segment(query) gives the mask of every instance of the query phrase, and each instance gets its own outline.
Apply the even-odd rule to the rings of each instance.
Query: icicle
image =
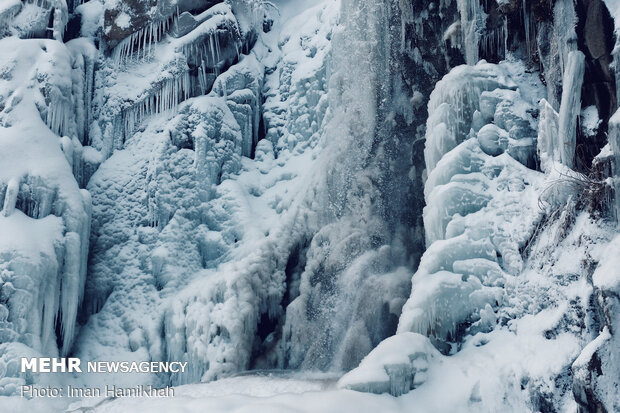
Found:
[[[47,110],[46,123],[52,132],[60,136],[65,135],[70,135],[69,130],[71,124],[73,108],[72,103],[68,101],[58,92],[54,92],[51,98],[51,102]]]
[[[575,154],[577,118],[581,110],[581,91],[585,68],[585,57],[583,53],[579,51],[573,51],[568,54],[568,60],[563,79],[563,87],[559,118],[559,136],[562,142],[560,150],[561,158],[562,163],[572,169]]]
[[[530,35],[530,24],[529,15],[527,11],[527,7],[526,0],[522,0],[523,17],[526,45],[526,52],[529,57],[531,44]]]
[[[486,25],[487,15],[480,6],[479,0],[457,0],[458,9],[461,16],[461,26],[463,33],[463,38],[466,62],[469,66],[475,64],[479,59],[479,48],[481,33],[483,33]]]
[[[558,132],[559,115],[545,99],[541,99],[538,132],[537,147],[541,163],[541,169],[545,172],[551,172],[553,166],[553,162],[560,161],[560,147],[561,145]]]
[[[219,37],[217,33],[217,31],[214,32],[216,51],[216,57],[215,66],[218,67],[220,62],[220,57],[221,55],[220,50]]]
[[[81,279],[80,273],[81,259],[81,245],[80,236],[74,232],[70,232],[65,235],[65,253],[63,271],[61,283],[61,298],[60,302],[61,322],[61,330],[63,338],[62,351],[62,355],[66,355],[70,348],[73,340],[75,323],[79,304]]]
[[[20,183],[20,179],[11,179],[8,184],[5,195],[3,204],[3,208],[2,212],[5,217],[10,215],[14,212],[17,201],[19,191]]]
[[[215,54],[215,46],[212,32],[209,36],[209,46],[211,53],[211,58],[212,64],[215,68],[217,64],[217,62]]]
[[[182,75],[164,82],[154,93],[142,101],[123,111],[124,136],[126,138],[134,131],[136,126],[146,118],[153,115],[169,111],[175,111],[179,103],[187,99],[191,96],[190,83],[190,76],[188,71],[184,71]]]
[[[114,50],[114,62],[116,66],[123,64],[129,61],[133,61],[137,62],[148,59],[152,54],[152,47],[154,43],[160,42],[168,31],[171,22],[174,16],[167,19],[157,21],[149,24],[143,28],[133,33],[119,43]]]

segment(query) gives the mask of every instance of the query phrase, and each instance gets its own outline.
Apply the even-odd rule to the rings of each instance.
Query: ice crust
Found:
[[[84,100],[83,91],[87,82],[82,55],[61,43],[51,40],[26,40],[10,37],[0,40],[0,55],[12,57],[2,60],[0,70],[4,75],[0,83],[0,162],[0,197],[4,206],[0,215],[1,305],[4,314],[1,331],[3,346],[9,353],[2,352],[1,370],[5,372],[0,388],[0,393],[11,393],[25,379],[14,367],[6,368],[14,361],[8,356],[13,342],[25,343],[35,354],[66,355],[71,348],[75,334],[76,320],[86,278],[91,209],[90,195],[79,187],[73,172],[74,154],[81,149],[81,142],[60,136],[65,133],[76,135],[79,128],[83,128],[70,113]],[[75,91],[73,80],[82,88]]]
[[[424,412],[427,400],[436,410],[447,380],[465,392],[453,395],[445,405],[459,406],[463,411],[494,410],[496,406],[513,411],[532,410],[532,403],[510,390],[512,379],[533,386],[547,399],[561,405],[593,403],[593,398],[614,407],[612,373],[592,374],[593,363],[602,360],[602,369],[611,369],[615,337],[594,321],[578,322],[589,300],[600,296],[608,309],[617,306],[613,293],[617,288],[617,272],[611,266],[614,260],[603,258],[589,285],[587,278],[590,257],[611,257],[609,241],[614,227],[583,214],[575,216],[575,183],[582,177],[572,169],[571,150],[579,106],[573,102],[581,87],[582,56],[577,52],[570,52],[564,74],[565,86],[562,97],[563,117],[544,98],[544,86],[521,70],[519,61],[505,61],[496,66],[484,62],[455,68],[438,83],[430,98],[425,151],[428,175],[425,186],[426,207],[423,214],[428,246],[412,279],[411,294],[401,313],[397,334],[381,343],[357,367],[339,380],[338,387],[373,393],[408,394]],[[562,377],[561,370],[571,368],[574,373],[573,393],[560,391],[547,377]],[[421,379],[410,354],[437,354],[426,359]],[[533,147],[536,143],[543,173],[533,170]],[[462,359],[466,364],[467,378],[458,378]],[[470,363],[480,357],[485,360],[479,370]],[[615,131],[612,117],[610,141],[614,141]],[[527,153],[516,137],[525,138]],[[618,323],[612,315],[604,325]],[[535,118],[536,106],[541,109]]]
[[[151,8],[145,2],[38,0],[5,0],[0,6],[0,403],[25,412],[53,407],[9,397],[24,383],[56,383],[176,386],[181,396],[173,401],[115,400],[91,406],[99,411],[196,409],[208,404],[214,411],[342,411],[537,411],[574,411],[598,403],[617,411],[618,244],[617,221],[620,211],[620,114],[609,120],[608,143],[594,161],[601,180],[574,170],[577,139],[596,140],[605,124],[596,106],[582,107],[582,89],[588,94],[591,58],[578,50],[576,6],[570,0],[556,0],[543,25],[529,2],[442,1],[419,11],[417,3],[364,0],[284,1],[159,1]],[[185,374],[46,376],[19,373],[19,356],[62,356],[70,354],[85,360],[188,361]],[[604,194],[615,217],[587,214],[583,206],[587,182]],[[508,15],[515,6],[522,31],[509,33]],[[438,30],[442,45],[429,45],[429,27]],[[615,1],[607,0],[612,16],[617,15]]]

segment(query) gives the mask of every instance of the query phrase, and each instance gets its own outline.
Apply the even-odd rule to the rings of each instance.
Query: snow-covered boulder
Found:
[[[394,396],[400,396],[420,386],[426,381],[429,367],[434,364],[440,363],[443,356],[438,352],[427,337],[419,334],[407,332],[395,335],[383,341],[364,358],[358,367],[344,375],[338,382],[338,387],[379,394],[388,393]]]

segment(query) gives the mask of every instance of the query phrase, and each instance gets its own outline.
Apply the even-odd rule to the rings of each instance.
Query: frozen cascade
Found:
[[[559,115],[547,100],[543,99],[540,102],[540,115],[539,122],[537,146],[541,164],[541,169],[545,172],[550,173],[555,162],[561,162],[561,156],[560,151],[562,147],[561,136],[558,132],[559,124]]]
[[[65,28],[68,21],[68,9],[67,5],[66,0],[51,0],[52,6],[54,9],[54,16],[52,24],[52,28],[53,38],[61,42],[63,39]]]
[[[314,19],[308,19],[297,24],[296,19],[283,29],[282,38],[282,58],[276,71],[265,78],[265,99],[263,117],[265,123],[266,137],[273,145],[276,155],[283,151],[293,151],[297,145],[315,147],[318,142],[327,120],[329,71],[331,67],[331,42],[326,40],[331,37],[332,26],[337,24],[337,15],[323,18],[330,23],[319,25],[319,33],[315,36],[309,36],[316,26]],[[312,67],[313,71],[306,71],[304,67]],[[300,44],[304,53],[298,53]]]
[[[537,37],[541,36],[537,41],[539,48],[538,52],[541,57],[541,63],[543,68],[547,86],[547,100],[555,111],[559,111],[560,107],[562,90],[562,84],[569,53],[577,50],[577,36],[575,30],[577,19],[574,2],[571,0],[558,0],[553,7],[553,23],[550,35],[544,31],[538,32]],[[540,46],[548,43],[549,47],[547,53],[540,49]],[[541,38],[546,35],[550,37],[547,39]]]
[[[66,19],[62,0],[25,0],[10,14],[11,23],[0,22],[0,65],[0,337],[0,394],[9,394],[40,377],[21,377],[14,367],[15,355],[76,355],[84,360],[189,361],[186,375],[106,376],[119,385],[151,384],[161,386],[216,380],[250,369],[321,369],[342,372],[360,365],[340,380],[338,387],[399,396],[412,391],[411,399],[380,398],[398,408],[433,399],[434,410],[451,411],[458,404],[474,411],[574,409],[592,405],[593,386],[605,390],[607,375],[597,377],[591,362],[602,359],[601,371],[613,371],[615,285],[613,277],[615,242],[602,254],[597,248],[611,239],[606,222],[584,214],[578,205],[588,196],[556,183],[569,171],[581,131],[576,130],[582,105],[597,109],[603,129],[607,117],[592,100],[591,55],[578,53],[584,5],[562,0],[550,4],[533,2],[423,1],[325,0],[280,26],[259,0],[210,1],[160,0],[140,11],[147,2],[90,1],[71,24],[82,25],[81,38],[61,43]],[[608,140],[592,186],[616,185],[616,209],[620,211],[618,119],[611,118]],[[373,397],[334,390],[328,397]],[[450,397],[439,397],[447,382],[454,385]],[[24,234],[15,241],[4,241],[2,233]],[[53,37],[20,44],[19,37]],[[477,61],[481,57],[504,61],[496,65]],[[88,305],[77,314],[83,295]],[[612,178],[605,180],[612,157]]]
[[[577,120],[581,110],[580,104],[581,100],[581,92],[585,68],[585,57],[583,53],[579,51],[573,51],[568,54],[567,61],[564,72],[562,97],[561,101],[558,124],[558,132],[560,139],[560,156],[561,162],[569,168],[573,167],[576,146]]]
[[[463,39],[464,53],[467,64],[472,65],[478,62],[479,58],[479,49],[482,36],[485,29],[487,16],[479,0],[456,0],[461,17],[461,29],[463,33]]]
[[[13,368],[6,367],[15,364],[16,346],[27,346],[32,354],[51,356],[65,355],[70,353],[75,334],[77,314],[85,285],[90,229],[90,195],[79,187],[73,175],[72,166],[75,162],[74,141],[66,137],[60,138],[59,133],[70,133],[78,146],[74,110],[76,102],[83,102],[84,74],[83,61],[70,48],[55,40],[23,40],[13,37],[0,40],[0,55],[11,57],[0,62],[4,85],[0,100],[4,109],[0,115],[0,196],[3,202],[3,211],[0,217],[0,234],[22,234],[18,237],[0,237],[0,287],[2,291],[1,306],[9,311],[3,325],[2,346],[0,350],[0,394],[11,394],[16,385],[32,382],[33,377],[25,377]],[[21,88],[25,83],[33,87]]]
[[[73,70],[74,102],[76,117],[77,137],[83,146],[89,144],[89,132],[93,118],[92,108],[93,104],[95,81],[95,67],[97,63],[98,55],[98,51],[92,41],[84,39],[75,39],[67,43],[67,47],[74,52],[75,62]]]
[[[305,266],[300,275],[299,294],[287,307],[278,365],[287,368],[316,368],[340,370],[351,369],[383,337],[393,331],[404,293],[408,290],[408,268],[416,259],[423,236],[416,226],[413,209],[419,206],[415,187],[421,180],[422,170],[414,167],[411,154],[420,159],[422,138],[414,139],[423,129],[425,94],[425,83],[444,70],[443,50],[423,47],[426,27],[438,25],[438,9],[407,15],[398,7],[379,2],[342,1],[340,20],[343,30],[334,32],[332,39],[332,62],[329,67],[328,124],[323,133],[329,166],[324,189],[317,190],[330,202],[320,217],[323,221],[318,232],[314,233],[305,256]],[[440,43],[442,30],[430,32]],[[407,67],[397,75],[390,71],[394,67]],[[424,60],[423,55],[439,55],[437,59]],[[412,235],[406,240],[400,237],[405,233]],[[278,149],[287,147],[278,141]],[[353,74],[350,67],[359,67]],[[406,256],[412,261],[398,259]]]
[[[257,60],[254,54],[243,57],[241,61],[216,79],[212,89],[212,94],[225,98],[238,124],[242,127],[244,140],[242,154],[247,157],[251,157],[255,146],[258,142],[261,115],[264,66]]]
[[[273,236],[252,247],[252,251],[236,262],[224,262],[209,279],[199,280],[171,305],[165,316],[166,346],[168,357],[186,359],[194,366],[189,374],[172,377],[172,383],[185,383],[198,380],[208,381],[251,366],[252,348],[257,337],[257,330],[260,316],[275,318],[282,312],[281,303],[288,250],[296,239],[305,236],[307,222],[303,220],[293,226],[299,229],[289,233],[286,223],[281,233],[277,226],[268,230]],[[263,81],[264,68],[257,59],[258,51],[242,57],[240,62],[218,77],[209,98],[226,101],[242,132],[242,154],[249,154],[259,131],[261,97],[264,85],[267,91],[265,112],[272,118],[278,111],[279,96],[285,89],[270,90],[278,76],[277,71]],[[306,83],[315,84],[325,87],[323,67],[330,42],[320,43],[316,54],[306,56],[301,59],[318,66],[311,71],[303,70],[298,54],[284,55],[294,72],[299,69],[295,83],[290,84],[287,95],[291,110],[313,110],[305,105]],[[327,33],[331,28],[337,4],[318,6],[310,21],[303,27],[291,23],[291,43],[302,38],[306,30],[314,30],[318,18],[326,16],[319,27]],[[212,159],[198,154],[211,145],[206,129],[195,130],[197,159],[204,159],[200,167],[205,169],[205,177],[211,176]],[[304,209],[297,209],[309,202],[304,199],[299,207],[286,201],[270,206],[268,210],[275,207],[278,214],[283,214],[277,221],[285,223],[294,217],[305,215]],[[274,160],[273,148],[264,140],[257,144],[255,157],[260,167]],[[306,163],[302,162],[297,165],[303,169],[290,176],[291,185],[300,185],[297,176],[308,167],[307,173],[313,173]],[[301,155],[291,144],[290,151],[280,152],[280,159]],[[252,223],[243,234],[243,239],[251,239],[255,236]],[[261,200],[259,186],[252,198]],[[295,129],[307,133],[302,122]],[[281,136],[285,142],[292,137],[292,133]],[[245,209],[233,203],[233,211]],[[235,318],[228,317],[232,313],[238,314]],[[276,358],[274,353],[265,358]],[[296,144],[305,145],[301,139]],[[252,177],[253,186],[257,178]],[[222,202],[215,198],[212,202]]]
[[[411,331],[433,335],[441,339],[454,338],[458,325],[474,311],[483,309],[489,303],[502,301],[495,295],[500,292],[494,289],[494,280],[470,278],[466,282],[452,272],[459,261],[475,258],[496,261],[496,256],[501,256],[502,271],[515,274],[521,271],[523,265],[518,247],[525,239],[536,221],[524,222],[521,231],[508,231],[498,226],[502,221],[488,217],[482,218],[485,223],[475,230],[471,225],[472,217],[495,213],[503,202],[505,211],[499,214],[505,222],[514,219],[513,198],[503,198],[503,180],[510,180],[519,168],[514,158],[523,163],[520,155],[521,141],[527,140],[528,133],[535,133],[526,126],[534,121],[526,108],[533,108],[540,89],[525,89],[528,95],[512,92],[517,85],[512,79],[519,66],[480,63],[473,67],[464,66],[455,68],[438,83],[429,103],[429,124],[441,112],[443,121],[452,121],[457,126],[447,127],[440,123],[440,129],[446,131],[442,136],[436,133],[438,125],[427,129],[427,150],[434,149],[427,158],[429,173],[424,192],[427,203],[424,212],[427,247],[413,281],[412,294],[401,316],[399,331]],[[478,107],[453,110],[455,92],[459,97],[463,90],[482,90],[474,95],[479,99]],[[521,192],[528,183],[536,182],[533,173],[521,173],[526,183],[516,184],[514,191]],[[483,91],[490,79],[501,79],[503,84],[492,85],[491,91]],[[472,129],[474,133],[459,138],[457,125],[464,131]],[[494,175],[489,175],[488,168],[498,168]],[[460,310],[452,312],[458,303]],[[440,144],[434,143],[438,138],[442,140]],[[493,133],[486,132],[492,126]]]
[[[439,157],[441,159],[431,169],[425,187],[427,206],[424,215],[429,244],[413,277],[411,296],[403,308],[396,337],[387,340],[370,354],[359,367],[343,377],[338,385],[374,393],[387,391],[396,395],[426,387],[426,392],[438,383],[426,380],[451,363],[459,365],[460,351],[468,353],[461,361],[470,362],[471,350],[480,344],[474,344],[483,337],[484,345],[494,334],[503,334],[499,320],[508,313],[515,323],[513,311],[521,311],[523,291],[529,291],[535,301],[537,286],[526,287],[528,282],[519,277],[528,277],[523,272],[528,268],[520,252],[537,229],[543,212],[537,207],[539,196],[553,179],[526,167],[509,155],[511,140],[520,135],[501,130],[521,118],[529,123],[536,121],[528,115],[540,97],[543,86],[532,76],[522,76],[523,69],[517,62],[502,62],[499,66],[481,63],[473,67],[457,67],[436,85],[446,99],[450,99],[450,89],[459,90],[469,87],[463,82],[479,82],[478,65],[485,65],[486,70],[495,72],[494,78],[504,78],[504,83],[516,86],[517,91],[499,89],[481,92],[479,114],[465,118],[464,130],[475,130]],[[419,343],[409,345],[399,353],[386,350],[389,342],[410,340],[408,335],[415,332],[431,338],[436,347],[452,356],[424,364],[424,374],[417,381],[418,367],[402,356],[418,352],[424,355]],[[544,99],[541,103],[539,151],[551,161],[557,157],[561,148],[556,146],[559,116]],[[498,152],[489,153],[491,137],[505,138],[507,146]],[[562,356],[563,364],[573,360],[575,340]],[[442,112],[445,103],[436,101],[429,106],[429,120],[435,116],[431,108]],[[476,397],[487,401],[493,395],[478,395],[480,391],[471,391]],[[538,370],[529,370],[519,373],[537,378]],[[518,129],[525,137],[530,133],[527,128]],[[545,253],[536,251],[532,256],[543,258]],[[427,140],[437,139],[437,135],[427,135]],[[457,352],[449,347],[459,342]],[[585,231],[596,231],[596,223]],[[500,344],[501,354],[504,354],[505,344]],[[509,99],[509,104],[502,103],[500,98]]]
[[[124,110],[122,114],[123,122],[123,133],[124,139],[130,137],[138,124],[147,117],[169,111],[175,111],[179,103],[188,99],[190,95],[191,88],[190,83],[190,76],[188,70],[177,77],[164,81],[162,85],[157,87],[155,92],[151,94],[145,99]]]
[[[72,126],[74,110],[73,102],[60,94],[53,90],[51,98],[51,103],[47,112],[46,123],[53,132],[58,135],[68,135],[73,128]]]
[[[115,48],[113,52],[113,59],[116,66],[130,62],[138,62],[147,58],[151,55],[153,44],[160,42],[168,32],[170,28],[177,16],[172,16],[170,18],[149,23],[147,26],[133,33],[128,37],[121,41]]]
[[[464,66],[456,68],[443,80],[438,82],[430,97],[428,108],[429,115],[426,126],[426,133],[425,162],[428,173],[432,172],[441,157],[462,142],[470,132],[473,117],[474,118],[484,117],[480,110],[480,97],[484,91],[492,91],[498,88],[510,89],[515,87],[514,83],[510,83],[502,74],[497,74],[492,64],[478,63],[472,70]],[[493,107],[490,111],[485,112],[486,116],[493,115],[495,110]],[[452,86],[454,82],[461,83],[462,88],[456,88]]]

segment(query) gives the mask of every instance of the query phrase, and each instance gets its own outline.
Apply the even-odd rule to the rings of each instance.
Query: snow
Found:
[[[415,11],[410,4],[363,0],[202,1],[159,1],[154,7],[136,12],[141,3],[113,0],[21,2],[7,0],[1,6],[0,73],[0,395],[14,395],[23,383],[52,383],[174,386],[175,398],[40,401],[1,397],[0,406],[17,411],[196,411],[373,411],[576,411],[597,401],[618,411],[617,391],[618,259],[620,245],[615,218],[586,211],[588,177],[572,170],[578,123],[588,139],[606,124],[594,105],[581,109],[581,88],[588,68],[577,44],[575,4],[568,0],[557,0],[548,21],[540,22],[532,4],[513,2],[522,24],[517,37],[503,5],[499,15],[477,0],[443,1]],[[182,374],[43,376],[21,374],[16,367],[19,356],[60,356],[69,354],[88,360],[188,361],[190,369]],[[616,208],[620,211],[618,113],[610,121],[609,142],[598,157],[600,180],[616,188]],[[80,38],[62,42],[69,9],[81,16]],[[442,28],[438,36],[453,49],[424,44],[427,27]],[[442,77],[444,66],[422,55],[437,49],[437,61],[466,61]],[[437,25],[428,16],[434,6],[451,19]],[[525,35],[525,45],[511,55],[508,42]],[[491,52],[507,59],[495,65],[478,59]],[[415,84],[422,70],[435,86]],[[550,34],[549,51],[540,49],[544,33]],[[537,51],[540,69],[525,62]]]
[[[606,247],[601,256],[601,262],[593,274],[593,284],[602,290],[609,291],[618,291],[620,288],[620,267],[618,261],[620,249],[620,236],[616,236]]]
[[[585,108],[581,111],[580,120],[581,127],[583,132],[586,136],[594,136],[597,134],[599,127],[602,122],[599,116],[598,109],[593,105]]]
[[[75,8],[75,12],[81,16],[81,30],[80,34],[85,37],[94,37],[99,30],[102,30],[104,22],[104,6],[102,2],[98,0],[91,0],[84,3]]]
[[[441,357],[440,353],[435,349],[427,337],[419,334],[411,333],[403,333],[390,337],[382,342],[367,356],[363,359],[359,366],[341,378],[338,382],[338,387],[380,394],[389,393],[395,396],[399,396],[423,384],[428,364]]]
[[[58,133],[76,133],[76,124],[68,115],[78,97],[73,94],[72,78],[84,82],[81,76],[74,77],[74,55],[61,43],[50,40],[22,40],[13,37],[0,40],[0,54],[11,58],[2,61],[0,70],[5,74],[0,84],[0,100],[4,108],[0,120],[0,195],[3,202],[3,212],[0,218],[0,247],[3,300],[9,310],[4,330],[8,336],[2,340],[8,344],[1,352],[2,370],[8,373],[1,390],[5,395],[15,383],[24,383],[20,373],[6,367],[15,361],[11,342],[23,341],[35,354],[63,355],[69,352],[74,338],[77,314],[85,281],[90,221],[90,196],[79,189],[66,155],[68,138],[62,139]],[[62,335],[56,338],[56,325]]]
[[[208,406],[210,411],[219,412],[333,412],[349,411],[353,412],[406,411],[406,403],[384,396],[359,393],[348,390],[338,390],[333,387],[333,380],[328,376],[296,375],[261,374],[237,377],[207,384],[181,386],[175,388],[175,397],[170,399],[149,400],[145,399],[123,399],[103,402],[95,408],[94,412],[132,412],[139,408],[155,412],[174,411],[196,411]]]
[[[116,18],[115,22],[117,26],[123,29],[129,28],[130,26],[131,20],[130,16],[126,13],[125,12],[121,12]]]
[[[620,112],[616,111],[609,121],[609,130],[608,134],[609,140],[608,149],[610,150],[612,158],[612,184],[614,185],[616,217],[617,222],[620,223],[620,179],[618,179],[620,172]]]

